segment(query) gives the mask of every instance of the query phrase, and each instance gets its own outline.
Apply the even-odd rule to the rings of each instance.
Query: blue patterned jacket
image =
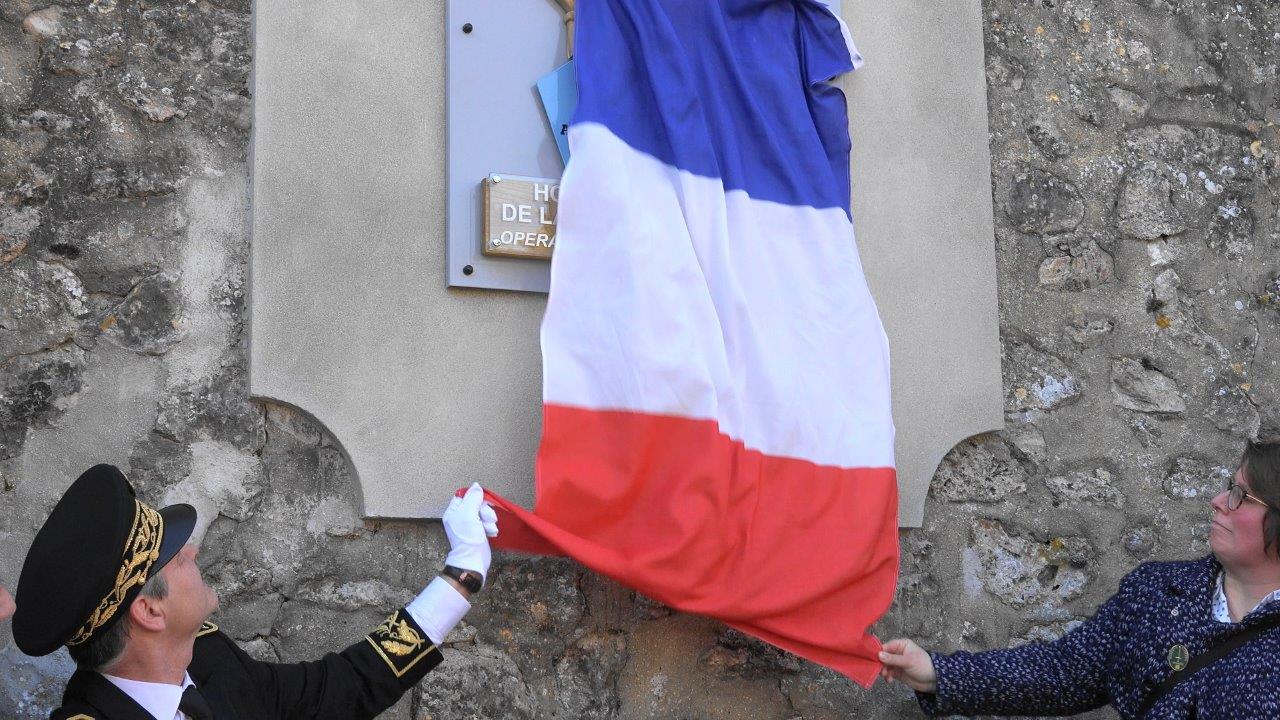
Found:
[[[1134,720],[1146,697],[1174,672],[1168,664],[1169,649],[1177,643],[1186,646],[1193,658],[1222,636],[1280,613],[1280,602],[1259,607],[1237,624],[1225,624],[1212,619],[1212,603],[1219,565],[1212,555],[1197,561],[1146,563],[1123,578],[1119,590],[1090,619],[1056,641],[977,653],[932,654],[938,677],[938,693],[917,695],[926,714],[1072,715],[1110,704],[1125,720]],[[1266,632],[1182,682],[1160,700],[1143,720],[1280,720],[1280,627]]]

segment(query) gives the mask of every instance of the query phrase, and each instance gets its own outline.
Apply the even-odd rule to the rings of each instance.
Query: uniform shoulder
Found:
[[[219,632],[219,627],[215,624],[206,620],[197,632],[196,637],[198,639]]]
[[[94,712],[92,708],[84,707],[78,707],[74,705],[66,705],[54,711],[50,714],[50,720],[99,720],[99,716],[91,713]]]
[[[193,677],[211,670],[235,657],[239,657],[242,652],[233,640],[220,630],[216,624],[206,621],[198,631],[194,642],[192,662],[190,667]]]

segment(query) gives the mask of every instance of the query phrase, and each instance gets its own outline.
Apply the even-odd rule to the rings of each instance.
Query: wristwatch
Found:
[[[441,573],[443,575],[453,579],[472,594],[479,593],[483,586],[483,576],[476,571],[463,569],[449,565],[445,565]]]

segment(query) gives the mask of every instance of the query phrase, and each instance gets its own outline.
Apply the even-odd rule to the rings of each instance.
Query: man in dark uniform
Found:
[[[444,569],[416,598],[351,647],[313,662],[290,664],[255,661],[206,619],[218,608],[216,594],[200,577],[194,545],[188,545],[197,514],[186,504],[156,510],[137,499],[125,476],[115,467],[100,464],[83,473],[65,493],[37,535],[29,551],[17,586],[13,633],[18,647],[26,654],[41,657],[66,644],[78,667],[52,720],[263,720],[317,718],[340,720],[371,719],[387,708],[443,659],[438,646],[470,607],[467,597],[481,589],[491,559],[487,536],[497,535],[496,514],[483,500],[483,490],[476,484],[462,498],[454,497],[442,520],[451,545]]]

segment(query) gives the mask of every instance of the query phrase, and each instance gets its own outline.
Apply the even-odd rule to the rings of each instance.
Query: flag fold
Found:
[[[843,23],[816,0],[579,0],[575,56],[580,100],[568,134],[572,155],[561,182],[557,243],[543,327],[544,427],[536,468],[537,504],[533,512],[491,495],[501,514],[498,547],[572,558],[678,610],[706,615],[870,685],[878,669],[878,641],[866,630],[887,610],[893,596],[898,567],[897,512],[887,344],[854,244],[849,198],[849,137],[844,95],[829,80],[862,64]]]

